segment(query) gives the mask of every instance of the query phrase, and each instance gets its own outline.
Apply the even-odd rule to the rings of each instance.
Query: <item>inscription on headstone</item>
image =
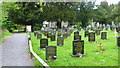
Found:
[[[64,44],[64,38],[59,36],[58,35],[57,42],[58,47],[59,46],[63,46]]]
[[[42,39],[40,39],[40,48],[42,49],[46,47],[47,45],[48,47],[48,39],[44,38]]]
[[[56,48],[57,50],[56,46],[47,46],[46,49],[46,59],[47,61],[51,61],[56,59],[56,52],[57,54],[56,50],[57,52]]]
[[[89,34],[88,38],[89,42],[95,42],[95,34],[96,33],[93,32],[89,33]]]
[[[85,55],[84,54],[84,41],[82,40],[74,40],[73,43],[73,55],[71,56],[76,56],[77,57]]]
[[[55,37],[56,39],[55,35],[51,35],[51,41],[55,41]]]
[[[87,37],[89,35],[89,31],[85,31],[85,35],[83,36]]]
[[[42,38],[42,34],[37,34],[37,39],[41,39]]]
[[[101,39],[107,39],[107,32],[102,32],[101,35]]]

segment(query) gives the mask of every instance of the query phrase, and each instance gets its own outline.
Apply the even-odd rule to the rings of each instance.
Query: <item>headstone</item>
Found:
[[[119,48],[120,46],[120,36],[118,37],[117,38],[117,44]]]
[[[77,39],[81,40],[81,35],[74,35],[74,40],[78,40]]]
[[[100,35],[100,30],[97,30],[95,31],[96,35]]]
[[[62,35],[61,30],[59,28],[58,33],[57,35],[60,36]]]
[[[55,37],[56,39],[55,35],[51,35],[51,41],[55,41]]]
[[[104,39],[102,40],[107,39],[107,32],[102,32],[101,35],[101,39]]]
[[[42,38],[42,34],[37,34],[37,39],[41,39]]]
[[[116,29],[117,33],[120,33],[120,28],[118,26]]]
[[[84,55],[84,41],[82,40],[74,40],[73,43],[73,55],[71,56],[74,56],[79,57]]]
[[[56,46],[47,46],[46,49],[46,59],[47,61],[51,61],[56,60],[56,54],[57,56],[56,52],[57,54],[57,50]]]
[[[47,37],[48,38],[50,38],[52,35],[52,33],[48,32]]]
[[[42,39],[40,39],[40,48],[42,49],[46,47],[47,45],[48,47],[48,39],[44,38]]]
[[[64,38],[59,36],[58,35],[57,42],[57,46],[63,46],[64,44]]]
[[[89,31],[85,31],[85,35],[83,36],[87,37],[89,35]]]
[[[96,33],[93,32],[89,33],[89,34],[88,38],[89,42],[95,42],[95,34]]]
[[[74,36],[79,35],[79,32],[74,32]]]

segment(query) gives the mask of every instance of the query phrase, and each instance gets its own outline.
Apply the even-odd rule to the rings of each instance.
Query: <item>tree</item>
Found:
[[[92,3],[93,2],[84,3],[86,2],[81,2],[80,7],[78,4],[79,7],[78,8],[76,20],[78,22],[82,22],[82,27],[83,27],[87,26],[90,19],[92,19],[92,18],[94,14],[93,15],[94,2]]]
[[[54,21],[57,22],[58,28],[61,28],[61,23],[62,21],[67,22],[65,21],[69,22],[73,22],[73,20],[74,20],[76,15],[74,11],[73,12],[75,4],[76,3],[62,2],[49,2],[51,3],[47,2],[45,6],[44,5],[42,14],[45,21],[54,22]]]

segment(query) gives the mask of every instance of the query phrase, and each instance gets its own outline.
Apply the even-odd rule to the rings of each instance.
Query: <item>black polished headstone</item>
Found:
[[[84,41],[82,40],[74,40],[73,43],[73,55],[77,55],[78,53],[83,54],[84,54]]]
[[[57,56],[56,58],[57,52],[57,47],[55,46],[47,46],[46,49],[46,60],[49,61],[56,60]]]
[[[58,35],[57,42],[57,46],[63,46],[64,44],[64,38],[59,36]]]
[[[102,40],[107,39],[107,32],[102,32],[101,35],[101,39],[104,39]]]
[[[94,32],[90,32],[88,37],[88,41],[91,42],[95,42],[95,33]]]
[[[119,48],[120,46],[120,36],[118,37],[117,38],[117,44]]]
[[[55,41],[55,37],[56,39],[55,35],[51,35],[51,41]]]
[[[89,35],[89,31],[85,31],[84,37],[87,37]]]
[[[74,38],[74,40],[78,40],[77,39],[81,40],[81,35],[75,35]]]
[[[44,38],[42,39],[40,39],[40,47],[41,49],[46,47],[47,45],[48,47],[48,39]]]

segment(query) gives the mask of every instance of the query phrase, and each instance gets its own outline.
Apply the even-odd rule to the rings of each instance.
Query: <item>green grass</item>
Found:
[[[116,39],[114,33],[114,31],[106,31],[107,33],[107,40],[101,40],[100,35],[97,35],[96,38],[97,43],[96,41],[96,43],[92,43],[88,42],[88,37],[84,37],[84,30],[81,30],[83,31],[79,34],[82,36],[82,40],[84,40],[85,52],[86,56],[82,57],[83,58],[77,57],[71,57],[72,53],[72,43],[74,34],[72,33],[70,37],[66,38],[64,41],[64,46],[62,47],[57,47],[57,59],[56,61],[48,62],[47,63],[48,65],[53,66],[118,66],[118,46],[116,44]],[[35,37],[34,38],[34,34],[31,35],[32,41],[33,50],[44,60],[45,60],[45,50],[40,49],[40,40]],[[96,54],[96,51],[99,51],[99,47],[96,46],[98,46],[100,42],[104,45],[103,48],[105,50],[104,53],[102,53]],[[56,46],[57,44],[57,42],[56,41],[52,42],[51,43],[50,39],[48,39],[49,41],[49,45],[53,45]],[[41,66],[41,64],[37,61],[39,60],[36,60],[35,65],[37,66]],[[43,36],[41,37],[45,38],[47,37]]]
[[[6,38],[4,37],[8,36],[13,34],[9,32],[2,32],[1,36],[0,34],[0,39],[2,38]]]

